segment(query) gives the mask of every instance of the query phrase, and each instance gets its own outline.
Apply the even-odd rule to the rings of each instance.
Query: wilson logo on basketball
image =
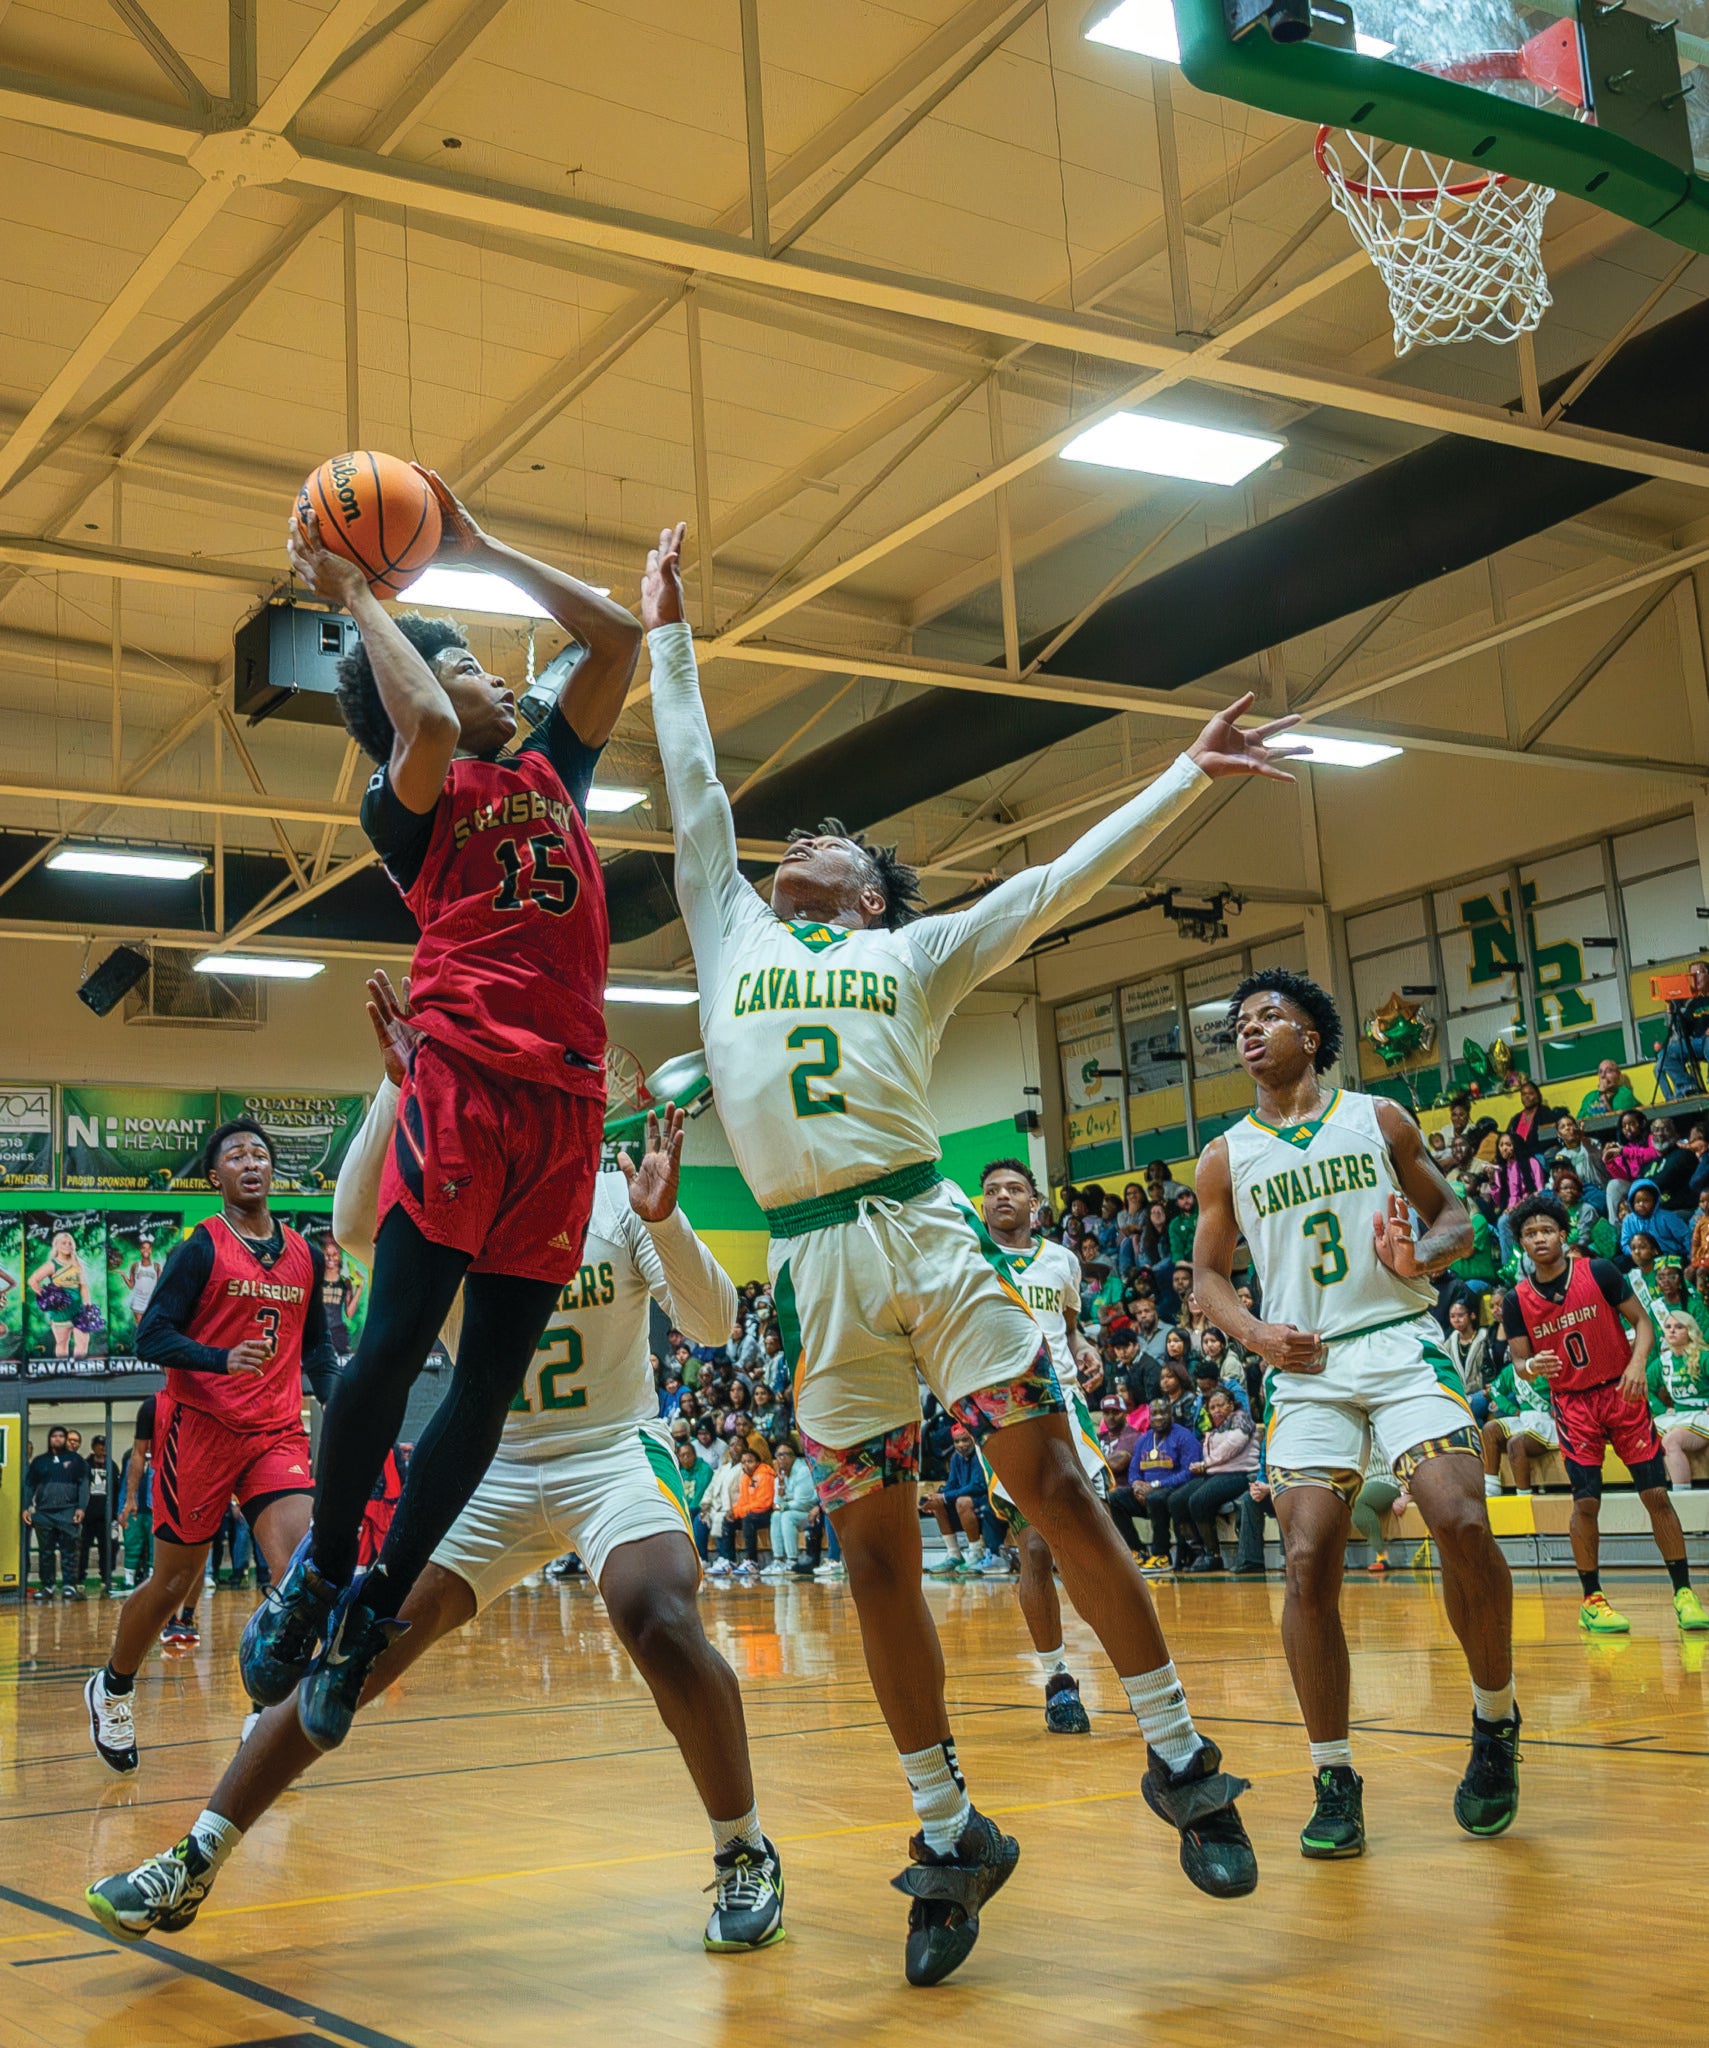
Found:
[[[344,520],[352,525],[363,516],[363,507],[355,487],[356,464],[348,458],[333,460],[329,465],[335,492]]]

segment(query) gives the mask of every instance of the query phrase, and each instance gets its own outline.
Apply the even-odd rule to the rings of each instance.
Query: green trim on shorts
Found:
[[[1429,1314],[1428,1308],[1422,1303],[1416,1310],[1356,1330],[1323,1337],[1322,1342],[1326,1345],[1349,1341],[1414,1322]]]
[[[667,1454],[662,1446],[643,1431],[639,1439],[648,1463],[661,1487],[669,1494],[685,1521],[691,1524],[692,1516],[682,1483],[680,1470],[673,1457]]]
[[[763,1212],[771,1237],[790,1238],[859,1221],[862,1200],[906,1201],[930,1192],[943,1178],[938,1159],[917,1162],[883,1176],[823,1195]]]

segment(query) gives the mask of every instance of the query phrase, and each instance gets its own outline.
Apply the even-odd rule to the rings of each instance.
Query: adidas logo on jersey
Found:
[[[560,1231],[549,1241],[552,1248],[559,1248],[578,1253],[581,1247],[574,1241],[569,1238],[566,1232]]]

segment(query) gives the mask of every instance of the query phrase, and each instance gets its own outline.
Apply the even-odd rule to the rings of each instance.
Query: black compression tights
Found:
[[[404,1491],[383,1549],[384,1581],[374,1585],[379,1609],[393,1614],[483,1476],[498,1446],[507,1410],[520,1387],[560,1290],[552,1282],[489,1274],[466,1275],[468,1255],[426,1239],[401,1205],[390,1210],[378,1236],[367,1319],[357,1352],[333,1392],[322,1435],[311,1546],[316,1568],[340,1585],[354,1576],[362,1515],[388,1453],[402,1428],[408,1397],[462,1282],[464,1289],[463,1325],[451,1385],[423,1432],[409,1463]]]

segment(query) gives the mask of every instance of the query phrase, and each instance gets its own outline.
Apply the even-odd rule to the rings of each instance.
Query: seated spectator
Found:
[[[1645,1177],[1632,1182],[1628,1202],[1628,1212],[1621,1224],[1620,1249],[1629,1256],[1631,1242],[1637,1235],[1646,1235],[1656,1244],[1659,1253],[1677,1256],[1682,1262],[1690,1247],[1690,1229],[1687,1217],[1662,1210],[1658,1203],[1658,1191],[1654,1181]]]
[[[1603,1157],[1608,1179],[1607,1213],[1610,1221],[1618,1224],[1632,1183],[1646,1174],[1659,1156],[1650,1141],[1648,1119],[1634,1106],[1621,1113],[1617,1138],[1604,1142]]]
[[[1652,1360],[1658,1355],[1667,1316],[1676,1313],[1687,1315],[1705,1335],[1709,1337],[1709,1305],[1687,1278],[1682,1263],[1676,1256],[1664,1254],[1657,1257],[1649,1277],[1652,1299],[1646,1303],[1656,1330],[1658,1351],[1652,1353]]]
[[[1140,1435],[1131,1458],[1127,1483],[1109,1494],[1107,1507],[1131,1550],[1141,1556],[1144,1569],[1165,1570],[1170,1563],[1170,1529],[1173,1510],[1176,1544],[1175,1561],[1177,1570],[1189,1569],[1196,1547],[1191,1518],[1182,1505],[1182,1491],[1192,1476],[1191,1467],[1200,1454],[1197,1436],[1174,1420],[1168,1403],[1161,1398],[1151,1406],[1149,1427]],[[1149,1520],[1150,1549],[1143,1548],[1137,1530],[1137,1518],[1142,1514]]]
[[[1428,1143],[1440,1166],[1450,1157],[1458,1144],[1465,1139],[1470,1123],[1470,1096],[1463,1091],[1453,1096],[1448,1103],[1449,1124],[1430,1133]]]
[[[1510,1130],[1498,1135],[1493,1192],[1498,1224],[1498,1241],[1504,1261],[1513,1254],[1514,1242],[1509,1216],[1511,1211],[1541,1189],[1545,1177],[1541,1161],[1523,1148],[1521,1140]]]
[[[936,1520],[946,1545],[946,1560],[931,1569],[931,1576],[1008,1570],[1002,1556],[1003,1528],[990,1509],[985,1472],[970,1434],[958,1423],[952,1430],[953,1451],[942,1490],[920,1496],[919,1506]],[[963,1536],[970,1547],[963,1556]]]
[[[1351,1509],[1354,1534],[1365,1539],[1371,1553],[1366,1571],[1378,1575],[1388,1572],[1387,1540],[1381,1527],[1381,1517],[1392,1510],[1402,1510],[1403,1493],[1385,1456],[1373,1440],[1363,1483]]]
[[[1602,1147],[1584,1133],[1575,1117],[1564,1113],[1556,1127],[1554,1150],[1546,1156],[1546,1164],[1552,1174],[1564,1164],[1574,1171],[1587,1195],[1595,1199],[1599,1208],[1606,1208],[1605,1193],[1607,1174],[1602,1155]]]
[[[1116,1393],[1103,1397],[1097,1429],[1100,1450],[1110,1471],[1113,1485],[1125,1485],[1134,1447],[1149,1422],[1149,1404],[1144,1411],[1144,1425],[1137,1424],[1124,1393]]]
[[[1481,1424],[1488,1416],[1488,1398],[1484,1390],[1489,1341],[1469,1301],[1457,1300],[1450,1304],[1447,1349],[1473,1411],[1474,1419]]]
[[[1202,1356],[1194,1364],[1194,1414],[1190,1425],[1201,1438],[1207,1435],[1211,1427],[1210,1402],[1212,1394],[1219,1390],[1225,1390],[1236,1407],[1250,1420],[1244,1385],[1224,1380],[1219,1362]],[[1210,1332],[1216,1337],[1220,1340],[1221,1332]]]
[[[1151,1203],[1161,1203],[1168,1207],[1180,1193],[1186,1191],[1182,1184],[1170,1177],[1163,1159],[1154,1159],[1144,1167],[1147,1200]]]
[[[1244,1365],[1243,1359],[1234,1351],[1224,1333],[1215,1327],[1207,1325],[1200,1339],[1198,1353],[1200,1365],[1208,1365],[1214,1368],[1220,1380],[1235,1390],[1238,1404],[1250,1414],[1250,1405],[1246,1395]]]
[[[1167,1336],[1165,1361],[1159,1372],[1158,1394],[1168,1401],[1175,1418],[1190,1427],[1196,1411],[1193,1384],[1194,1359],[1184,1332],[1173,1328]]]
[[[1105,1287],[1112,1277],[1112,1267],[1102,1259],[1095,1234],[1089,1232],[1081,1238],[1078,1248],[1079,1269],[1080,1318],[1083,1323],[1095,1325],[1099,1322]]]
[[[1175,1198],[1169,1224],[1168,1238],[1170,1254],[1177,1265],[1191,1264],[1196,1231],[1198,1206],[1196,1196],[1190,1189],[1182,1188]]]
[[[1525,1076],[1518,1085],[1520,1109],[1508,1123],[1507,1132],[1516,1138],[1522,1153],[1530,1158],[1540,1156],[1553,1147],[1556,1126],[1566,1112],[1559,1106],[1546,1103],[1535,1081]]]
[[[1206,1392],[1202,1454],[1190,1467],[1191,1477],[1175,1510],[1178,1527],[1180,1513],[1185,1512],[1198,1538],[1201,1554],[1188,1568],[1196,1572],[1220,1571],[1225,1567],[1216,1528],[1217,1516],[1246,1492],[1257,1472],[1260,1446],[1252,1419],[1236,1402],[1234,1388],[1218,1383]]]
[[[1699,1153],[1689,1145],[1681,1142],[1677,1127],[1670,1118],[1659,1117],[1652,1123],[1650,1137],[1658,1155],[1647,1173],[1658,1189],[1658,1207],[1663,1211],[1689,1219],[1697,1198],[1692,1185],[1698,1174]]]
[[[659,1412],[661,1419],[674,1420],[679,1412],[684,1387],[680,1375],[673,1369],[667,1373],[659,1399]]]
[[[1568,1244],[1594,1255],[1612,1259],[1618,1255],[1618,1237],[1615,1229],[1608,1221],[1599,1202],[1588,1199],[1586,1190],[1575,1169],[1558,1155],[1552,1171],[1553,1192],[1567,1210],[1570,1221]]]
[[[676,1443],[676,1461],[681,1485],[689,1508],[692,1529],[697,1551],[703,1562],[708,1559],[710,1539],[706,1523],[701,1513],[702,1501],[713,1479],[713,1468],[697,1458],[693,1443],[685,1439]]]
[[[1639,1230],[1622,1243],[1622,1257],[1630,1262],[1630,1271],[1635,1291],[1641,1291],[1636,1284],[1641,1280],[1648,1285],[1659,1256],[1659,1246],[1653,1234],[1646,1230]]]
[[[1097,1233],[1101,1254],[1108,1261],[1114,1263],[1119,1247],[1119,1219],[1121,1205],[1113,1195],[1105,1195],[1101,1207],[1101,1215],[1097,1227]]]
[[[738,1378],[733,1381],[729,1389],[728,1408],[720,1425],[721,1434],[727,1439],[745,1441],[753,1422],[750,1391],[745,1381]]]
[[[772,1468],[762,1463],[752,1446],[743,1449],[740,1458],[740,1473],[719,1536],[719,1559],[711,1569],[714,1576],[758,1577],[759,1542],[761,1534],[769,1528],[775,1497],[775,1480]],[[746,1558],[738,1571],[734,1566],[738,1542],[745,1542]]]
[[[791,1445],[780,1443],[775,1454],[775,1504],[771,1527],[772,1559],[762,1577],[782,1577],[790,1575],[796,1563],[796,1553],[817,1502],[811,1467],[807,1459],[798,1457]]]
[[[754,1377],[759,1364],[761,1352],[761,1340],[758,1328],[751,1316],[740,1314],[733,1326],[726,1350],[729,1361],[736,1371],[750,1378]]]
[[[1688,1490],[1693,1478],[1691,1459],[1709,1444],[1709,1354],[1705,1351],[1703,1331],[1696,1319],[1681,1310],[1664,1316],[1662,1349],[1652,1361],[1649,1374],[1650,1409],[1661,1439],[1670,1487]]]
[[[700,1512],[707,1532],[709,1557],[713,1546],[719,1545],[743,1475],[738,1460],[726,1457],[714,1470],[702,1495]],[[730,1576],[730,1566],[720,1556],[710,1564],[708,1576]]]
[[[1627,1083],[1621,1066],[1613,1058],[1599,1062],[1596,1085],[1585,1094],[1579,1104],[1577,1114],[1579,1118],[1612,1114],[1637,1108],[1637,1098]]]
[[[1238,1504],[1239,1537],[1236,1561],[1233,1570],[1236,1575],[1264,1575],[1268,1569],[1265,1556],[1265,1517],[1274,1517],[1276,1510],[1266,1471],[1261,1438],[1259,1471]]]
[[[710,1470],[715,1470],[725,1463],[727,1455],[725,1447],[719,1436],[714,1421],[709,1417],[704,1417],[696,1426],[693,1439],[697,1459]]]
[[[755,1386],[752,1397],[752,1432],[758,1432],[773,1448],[789,1434],[791,1417],[778,1402],[770,1385],[763,1380]]]
[[[1485,1496],[1498,1497],[1502,1490],[1499,1475],[1502,1454],[1506,1452],[1518,1493],[1531,1493],[1530,1457],[1560,1448],[1546,1381],[1522,1378],[1509,1363],[1488,1383],[1490,1412],[1482,1427]]]
[[[1137,1261],[1154,1275],[1161,1271],[1166,1272],[1172,1261],[1168,1241],[1169,1209],[1162,1201],[1152,1201],[1143,1212],[1139,1227]]]
[[[1702,1290],[1709,1281],[1709,1187],[1699,1194],[1697,1210],[1693,1222],[1689,1256],[1692,1284]]]

